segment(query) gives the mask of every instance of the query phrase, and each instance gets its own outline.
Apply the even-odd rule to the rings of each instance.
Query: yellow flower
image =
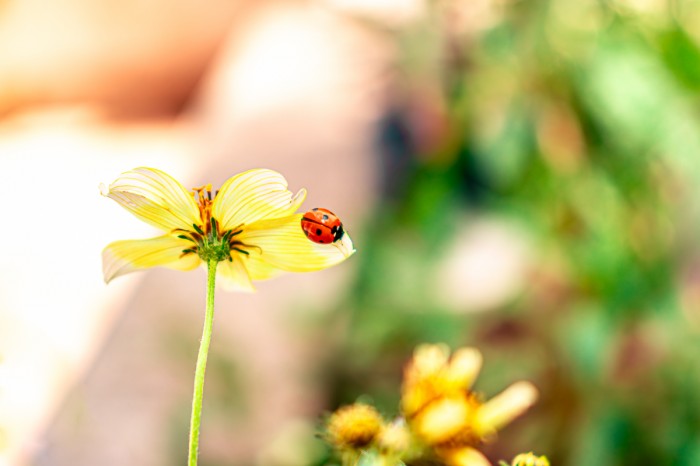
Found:
[[[164,235],[149,239],[115,241],[103,250],[103,272],[106,283],[123,274],[156,266],[161,266],[181,270],[190,270],[211,259],[218,262],[217,275],[226,287],[246,291],[254,290],[252,281],[268,279],[284,271],[301,272],[320,270],[339,263],[354,253],[352,242],[347,233],[338,241],[332,244],[317,244],[306,237],[300,225],[302,214],[295,213],[305,198],[306,191],[302,189],[294,196],[287,188],[287,182],[281,174],[268,169],[255,169],[233,176],[214,195],[210,185],[188,191],[177,181],[167,174],[157,169],[141,167],[124,173],[108,187],[101,185],[102,194],[113,199],[138,218],[164,231]]]
[[[482,364],[482,357],[478,350],[471,348],[462,348],[456,351],[450,359],[449,348],[444,345],[421,345],[415,349],[413,359],[405,370],[402,397],[402,409],[405,415],[410,417],[425,407],[425,405],[437,399],[456,395],[460,395],[470,388],[477,376]]]
[[[538,392],[530,382],[517,382],[489,401],[484,402],[470,389],[481,367],[482,358],[478,350],[471,348],[458,349],[450,358],[449,349],[443,345],[423,345],[416,348],[413,358],[405,370],[401,404],[403,413],[416,436],[449,466],[481,466],[490,464],[486,458],[474,448],[493,436],[495,432],[521,414],[534,403]]]
[[[549,460],[544,456],[536,456],[531,452],[519,454],[515,457],[512,462],[512,466],[550,466]]]
[[[364,404],[359,403],[347,406],[341,408],[332,414],[327,423],[327,429],[328,437],[332,444],[340,448],[349,448],[354,449],[361,448],[371,443],[383,429],[384,423],[382,418],[375,408]]]
[[[382,452],[396,455],[400,455],[406,452],[411,447],[411,435],[406,424],[404,419],[400,418],[384,426],[377,438],[377,442]]]

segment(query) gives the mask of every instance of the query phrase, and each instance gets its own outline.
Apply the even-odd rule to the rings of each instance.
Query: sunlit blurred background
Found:
[[[0,0],[0,186],[3,220],[0,266],[0,466],[162,466],[184,463],[193,371],[203,316],[205,273],[154,270],[121,278],[106,287],[101,278],[100,250],[111,240],[151,236],[152,231],[99,193],[98,185],[137,165],[160,167],[188,185],[218,184],[243,169],[268,166],[285,174],[292,190],[309,189],[306,207],[323,206],[337,212],[353,236],[359,253],[335,269],[260,283],[256,294],[219,293],[205,397],[200,465],[293,466],[330,464],[330,453],[316,437],[323,414],[362,396],[390,416],[397,414],[401,371],[415,345],[427,341],[480,347],[486,363],[476,387],[488,397],[517,379],[531,379],[542,393],[537,406],[504,431],[485,452],[493,462],[533,449],[556,465],[700,465],[700,2],[693,0],[469,0],[168,1]]]

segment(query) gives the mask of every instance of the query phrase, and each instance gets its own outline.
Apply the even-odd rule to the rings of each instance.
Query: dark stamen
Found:
[[[232,249],[237,251],[246,255],[249,255],[250,253],[242,249],[235,247],[232,248]]]
[[[235,232],[232,230],[227,230],[222,237],[222,242],[229,242],[233,236],[235,236],[241,233],[242,231],[243,230],[235,231]]]

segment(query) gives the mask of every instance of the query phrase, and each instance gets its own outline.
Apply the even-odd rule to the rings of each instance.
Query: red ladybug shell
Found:
[[[304,214],[301,220],[301,227],[308,239],[316,243],[323,244],[329,244],[340,240],[344,234],[343,226],[339,218],[334,214],[328,210],[323,208],[314,208]]]

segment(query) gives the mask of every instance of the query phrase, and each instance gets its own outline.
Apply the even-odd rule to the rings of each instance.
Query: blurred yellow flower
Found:
[[[550,463],[546,456],[536,456],[531,452],[519,454],[515,457],[512,462],[512,466],[550,466]]]
[[[404,414],[409,418],[421,410],[429,403],[439,398],[447,398],[454,395],[460,396],[471,387],[481,367],[482,358],[478,350],[471,348],[462,348],[458,350],[449,359],[449,349],[443,345],[421,345],[414,350],[414,355],[404,374],[404,380],[401,403]]]
[[[482,357],[478,350],[471,348],[461,348],[450,357],[449,349],[443,345],[422,345],[416,348],[413,358],[405,370],[402,392],[402,411],[414,433],[444,461],[450,466],[481,466],[490,464],[486,458],[475,448],[492,436],[499,429],[521,414],[535,402],[538,392],[530,382],[517,382],[489,401],[483,402],[470,389],[481,367]]]
[[[332,444],[341,449],[345,448],[356,449],[364,447],[371,443],[382,430],[384,426],[384,422],[381,416],[374,407],[365,404],[357,403],[352,405],[346,406],[341,408],[332,414],[327,423],[327,432],[328,438]]]
[[[352,242],[347,233],[338,241],[332,244],[318,244],[307,239],[300,226],[302,215],[295,213],[305,198],[306,192],[302,189],[294,196],[287,188],[287,182],[281,174],[268,169],[255,169],[233,176],[214,195],[210,185],[188,191],[177,181],[167,174],[157,169],[141,167],[124,173],[108,187],[100,186],[103,195],[113,199],[138,218],[164,231],[164,235],[149,239],[115,241],[103,250],[103,274],[106,282],[127,273],[156,266],[161,266],[181,270],[190,270],[207,261],[218,261],[217,275],[226,287],[246,291],[254,290],[252,281],[268,279],[283,271],[300,272],[320,270],[339,263],[354,253]]]
[[[407,452],[411,446],[411,434],[404,420],[402,419],[398,419],[389,424],[385,425],[377,437],[377,441],[380,451],[385,454],[399,456]]]

